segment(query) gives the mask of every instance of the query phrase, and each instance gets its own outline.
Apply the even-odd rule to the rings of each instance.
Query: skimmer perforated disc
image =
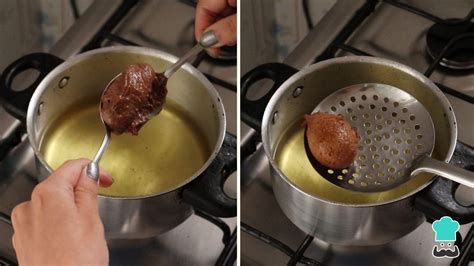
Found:
[[[356,159],[348,169],[329,169],[319,164],[313,157],[310,151],[305,136],[305,145],[307,155],[314,167],[324,178],[337,185],[353,191],[374,192],[389,190],[407,181],[410,177],[414,161],[423,155],[431,155],[435,141],[434,126],[430,115],[423,105],[407,92],[392,86],[381,84],[358,84],[338,90],[327,97],[315,108],[313,112],[325,112],[331,114],[340,114],[356,129],[359,136],[359,144]]]

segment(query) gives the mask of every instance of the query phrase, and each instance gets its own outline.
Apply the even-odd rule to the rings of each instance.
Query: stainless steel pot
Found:
[[[223,192],[224,179],[236,169],[236,144],[235,137],[226,134],[225,113],[219,96],[212,84],[196,69],[187,63],[168,81],[169,93],[167,97],[172,100],[187,112],[200,128],[211,148],[211,153],[202,167],[173,188],[150,195],[133,197],[107,196],[99,195],[98,200],[100,216],[104,225],[106,237],[110,239],[136,239],[153,237],[175,227],[187,219],[193,212],[193,206],[215,216],[231,217],[236,215],[236,200],[229,197]],[[5,69],[1,82],[2,87],[1,94],[2,103],[7,110],[21,120],[25,122],[25,111],[28,106],[26,121],[29,140],[36,155],[40,181],[44,179],[52,172],[52,168],[44,158],[39,146],[47,128],[52,122],[72,106],[86,99],[97,99],[97,105],[104,86],[118,73],[122,71],[126,65],[138,62],[149,63],[155,70],[163,70],[178,58],[159,51],[145,48],[120,46],[98,49],[75,56],[62,63],[61,59],[48,54],[32,54],[21,58]],[[40,73],[38,79],[24,91],[19,92],[12,90],[11,83],[17,74],[28,68],[37,69]]]
[[[403,236],[417,228],[426,218],[435,219],[447,214],[463,223],[474,221],[474,206],[466,207],[459,205],[454,199],[453,194],[457,185],[452,182],[443,179],[426,189],[434,179],[429,175],[418,175],[408,182],[389,191],[376,193],[355,192],[339,188],[315,173],[304,151],[303,134],[287,137],[300,128],[303,115],[310,113],[319,102],[338,89],[360,83],[378,83],[391,85],[406,91],[419,100],[429,111],[436,126],[436,142],[434,154],[436,158],[448,162],[455,151],[457,135],[456,121],[451,106],[441,91],[428,79],[413,69],[392,61],[371,57],[342,57],[316,63],[299,71],[282,64],[266,64],[253,69],[242,78],[242,118],[249,125],[260,131],[264,149],[271,166],[273,189],[276,198],[285,215],[303,231],[330,243],[346,245],[375,245],[387,243]],[[251,85],[264,78],[272,79],[274,84],[271,90],[259,100],[249,100],[246,95]]]

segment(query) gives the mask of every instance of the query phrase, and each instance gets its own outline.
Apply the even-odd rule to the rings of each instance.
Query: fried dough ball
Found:
[[[359,137],[356,131],[342,116],[319,112],[313,114],[304,116],[304,122],[307,126],[306,135],[307,141],[311,152],[315,159],[322,165],[332,169],[342,169],[351,165],[355,159],[358,146]]]

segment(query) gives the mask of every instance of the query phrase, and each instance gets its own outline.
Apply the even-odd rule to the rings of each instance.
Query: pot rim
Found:
[[[41,96],[53,78],[66,69],[80,62],[99,54],[108,53],[126,53],[146,55],[162,59],[172,63],[176,62],[179,58],[168,53],[150,48],[131,46],[114,46],[110,47],[99,48],[70,57],[51,71],[45,77],[40,83],[34,93],[30,101],[27,112],[27,126],[28,138],[36,156],[43,166],[45,166],[50,174],[54,171],[45,160],[39,150],[39,145],[33,138],[30,132],[34,132],[34,122],[33,118],[39,101]],[[225,111],[220,96],[212,83],[198,70],[190,64],[186,63],[180,68],[196,77],[202,83],[212,99],[214,105],[216,109],[219,125],[219,133],[212,152],[203,166],[199,169],[191,176],[172,188],[148,195],[124,197],[122,196],[111,196],[98,194],[99,198],[123,200],[134,200],[150,198],[172,192],[183,187],[195,179],[206,170],[213,161],[219,152],[223,143],[226,131],[226,118]]]
[[[450,128],[451,138],[451,142],[444,160],[447,164],[454,153],[457,140],[457,124],[454,112],[448,100],[441,90],[429,79],[416,70],[403,64],[390,60],[382,58],[366,56],[346,56],[344,57],[339,57],[326,60],[307,66],[303,68],[288,79],[278,88],[268,103],[263,116],[261,132],[262,132],[262,140],[266,156],[269,161],[271,166],[278,174],[279,178],[282,178],[286,182],[294,189],[313,199],[327,203],[341,206],[354,207],[373,207],[393,203],[407,198],[419,192],[433,182],[434,178],[421,185],[415,189],[408,192],[399,197],[381,202],[356,204],[337,202],[320,198],[310,193],[306,192],[288,178],[280,169],[270,152],[269,135],[269,128],[273,110],[273,107],[286,91],[289,85],[307,75],[333,64],[358,63],[370,63],[378,65],[384,65],[396,68],[417,79],[433,90],[447,112],[447,119],[452,123]]]

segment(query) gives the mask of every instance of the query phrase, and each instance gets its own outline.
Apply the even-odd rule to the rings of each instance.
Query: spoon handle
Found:
[[[86,172],[87,176],[96,182],[99,182],[99,177],[100,173],[99,168],[99,163],[109,143],[110,137],[110,132],[111,131],[107,130],[103,140],[100,147],[93,160],[87,165]]]
[[[164,77],[168,78],[178,70],[184,63],[188,62],[189,59],[194,57],[200,53],[204,48],[206,48],[210,47],[214,45],[219,41],[213,31],[208,31],[203,34],[198,44],[197,44],[177,61],[172,65],[164,72]]]

